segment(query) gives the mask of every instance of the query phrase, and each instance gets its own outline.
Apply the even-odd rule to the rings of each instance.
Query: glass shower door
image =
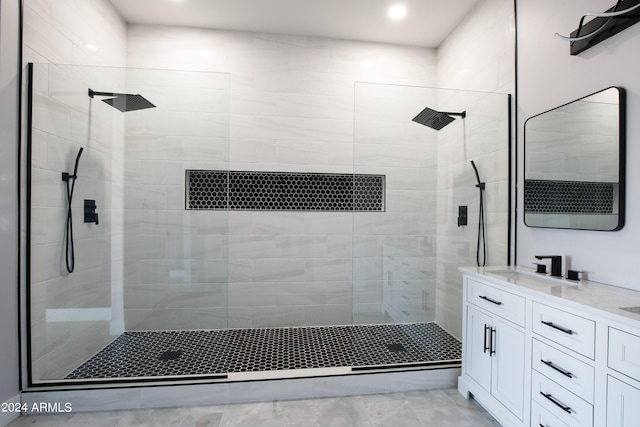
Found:
[[[436,232],[437,152],[437,135],[410,121],[428,103],[436,100],[436,89],[364,83],[357,83],[355,89],[355,123],[354,168],[356,173],[379,173],[385,175],[385,210],[379,213],[359,212],[354,213],[354,324],[425,322],[435,320]]]
[[[228,74],[42,64],[35,64],[26,70],[31,94],[29,127],[26,155],[29,178],[27,232],[29,339],[30,382],[34,384],[59,381],[182,375],[180,371],[144,371],[137,368],[161,360],[146,337],[138,351],[138,366],[128,364],[121,342],[152,331],[222,329],[227,327],[227,212],[186,209],[190,193],[186,185],[188,170],[228,170],[229,82]],[[153,105],[138,109],[125,103],[140,94]],[[159,354],[171,360],[173,339]],[[73,188],[73,197],[70,202],[66,184]]]

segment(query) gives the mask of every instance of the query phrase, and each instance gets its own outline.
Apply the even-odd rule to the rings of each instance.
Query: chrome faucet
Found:
[[[535,258],[539,260],[546,259],[551,259],[551,276],[558,277],[563,277],[562,270],[562,256],[554,255],[546,255],[544,256],[535,256]]]

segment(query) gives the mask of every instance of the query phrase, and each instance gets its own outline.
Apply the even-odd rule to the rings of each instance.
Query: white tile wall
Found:
[[[483,180],[487,183],[485,194],[488,246],[488,265],[503,265],[507,263],[508,249],[507,227],[509,216],[508,195],[508,174],[509,148],[507,144],[508,126],[505,111],[507,104],[506,96],[490,96],[475,100],[468,100],[469,92],[452,90],[449,99],[442,99],[443,105],[465,105],[464,98],[470,106],[465,124],[465,138],[461,140],[444,132],[454,132],[454,128],[444,128],[438,147],[438,259],[436,319],[440,325],[454,335],[461,337],[461,318],[462,278],[457,268],[462,265],[475,265],[478,209],[478,192],[474,172],[468,160],[474,160]],[[510,0],[483,0],[475,9],[447,38],[438,50],[437,78],[439,87],[507,94],[513,94],[515,89],[515,29],[514,2]],[[458,205],[468,205],[469,227],[456,227]]]
[[[130,66],[179,70],[200,70],[230,73],[230,110],[229,151],[219,153],[228,155],[228,164],[221,169],[267,171],[354,172],[354,85],[356,81],[370,81],[427,85],[434,85],[435,51],[427,49],[303,37],[131,25],[128,29],[128,62]],[[353,302],[352,280],[363,265],[352,261],[353,213],[274,212],[230,212],[228,216],[229,298],[229,327],[320,325],[352,322]],[[420,187],[419,173],[410,174],[399,170],[409,162],[420,168],[429,160],[418,161],[414,152],[428,152],[417,144],[415,133],[405,129],[403,137],[404,151],[391,149],[375,141],[355,154],[363,174],[366,165],[372,165],[366,172],[387,174],[398,183],[412,182],[415,188]],[[397,213],[395,220],[383,226],[391,235],[416,231],[412,226],[401,232],[399,222],[410,222],[414,219]],[[416,204],[415,196],[390,192],[389,211],[395,211],[398,203]],[[183,163],[187,168],[207,167],[199,160]],[[196,53],[203,48],[210,50],[211,56],[204,58]],[[381,264],[374,280],[380,292]],[[361,65],[364,60],[374,61],[374,67],[365,69]],[[202,154],[206,154],[211,148],[202,146]],[[170,90],[171,96],[186,94]],[[356,214],[363,218],[376,214]]]

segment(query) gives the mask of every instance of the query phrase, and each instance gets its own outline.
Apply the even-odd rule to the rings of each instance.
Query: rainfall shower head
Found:
[[[90,89],[88,91],[89,97],[94,98],[94,96],[107,96],[112,98],[104,99],[102,101],[122,112],[126,112],[131,111],[150,108],[154,108],[156,106],[139,94],[130,94],[106,92],[97,92]]]
[[[435,130],[440,130],[450,123],[456,119],[450,116],[459,116],[464,119],[466,116],[466,111],[459,113],[445,112],[441,112],[433,110],[428,107],[424,109],[415,117],[411,120],[413,121],[431,128]]]

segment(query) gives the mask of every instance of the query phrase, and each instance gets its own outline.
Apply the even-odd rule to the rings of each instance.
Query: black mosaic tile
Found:
[[[524,200],[526,212],[537,213],[564,213],[587,214],[613,214],[615,194],[617,190],[617,183],[605,182],[559,181],[549,180],[525,180]]]
[[[335,367],[368,367],[400,365],[447,361],[459,361],[461,357],[461,343],[433,322],[395,325],[365,325],[318,327],[177,331],[125,332],[99,353],[69,374],[65,379],[81,379],[211,375],[231,373]]]
[[[209,170],[186,170],[186,209],[258,210],[296,210],[319,211],[385,211],[385,175],[310,173],[258,172]]]

